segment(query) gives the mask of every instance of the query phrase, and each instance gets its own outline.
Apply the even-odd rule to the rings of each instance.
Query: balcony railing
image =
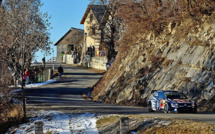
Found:
[[[56,61],[56,57],[53,57],[46,62],[55,62]]]

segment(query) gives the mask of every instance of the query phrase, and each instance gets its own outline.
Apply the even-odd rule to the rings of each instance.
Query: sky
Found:
[[[42,12],[47,12],[48,14],[51,18],[49,21],[50,21],[52,29],[49,31],[51,40],[54,43],[50,46],[54,49],[54,56],[53,54],[46,56],[44,53],[46,52],[42,52],[40,51],[36,53],[35,58],[38,62],[41,62],[42,59],[44,55],[45,55],[46,61],[53,57],[53,55],[55,58],[57,54],[56,47],[53,45],[54,44],[72,27],[77,28],[84,29],[84,25],[82,24],[80,24],[82,18],[86,10],[88,5],[91,2],[88,0],[42,0],[40,1],[44,4],[43,5],[41,9]]]

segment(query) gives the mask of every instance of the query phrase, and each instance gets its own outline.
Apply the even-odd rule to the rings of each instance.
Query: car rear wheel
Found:
[[[150,112],[154,112],[154,110],[152,108],[151,102],[149,102],[148,107],[148,111]]]
[[[194,107],[191,112],[195,114],[196,112],[197,114],[197,107],[195,105],[195,109]]]

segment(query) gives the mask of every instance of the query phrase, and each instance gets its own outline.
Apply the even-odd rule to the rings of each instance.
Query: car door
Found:
[[[158,92],[155,92],[152,96],[151,102],[152,108],[153,110],[157,111],[159,108],[159,99]]]
[[[159,107],[160,111],[162,109],[164,109],[164,107],[166,99],[164,98],[166,98],[163,92],[158,92],[159,103]]]

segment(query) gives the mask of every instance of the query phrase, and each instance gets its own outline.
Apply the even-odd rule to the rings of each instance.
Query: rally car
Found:
[[[197,111],[197,107],[195,101],[189,100],[184,94],[177,91],[154,91],[151,95],[147,102],[148,104],[148,108],[149,112],[158,111],[164,111],[164,113],[177,112],[189,112],[196,113]]]

